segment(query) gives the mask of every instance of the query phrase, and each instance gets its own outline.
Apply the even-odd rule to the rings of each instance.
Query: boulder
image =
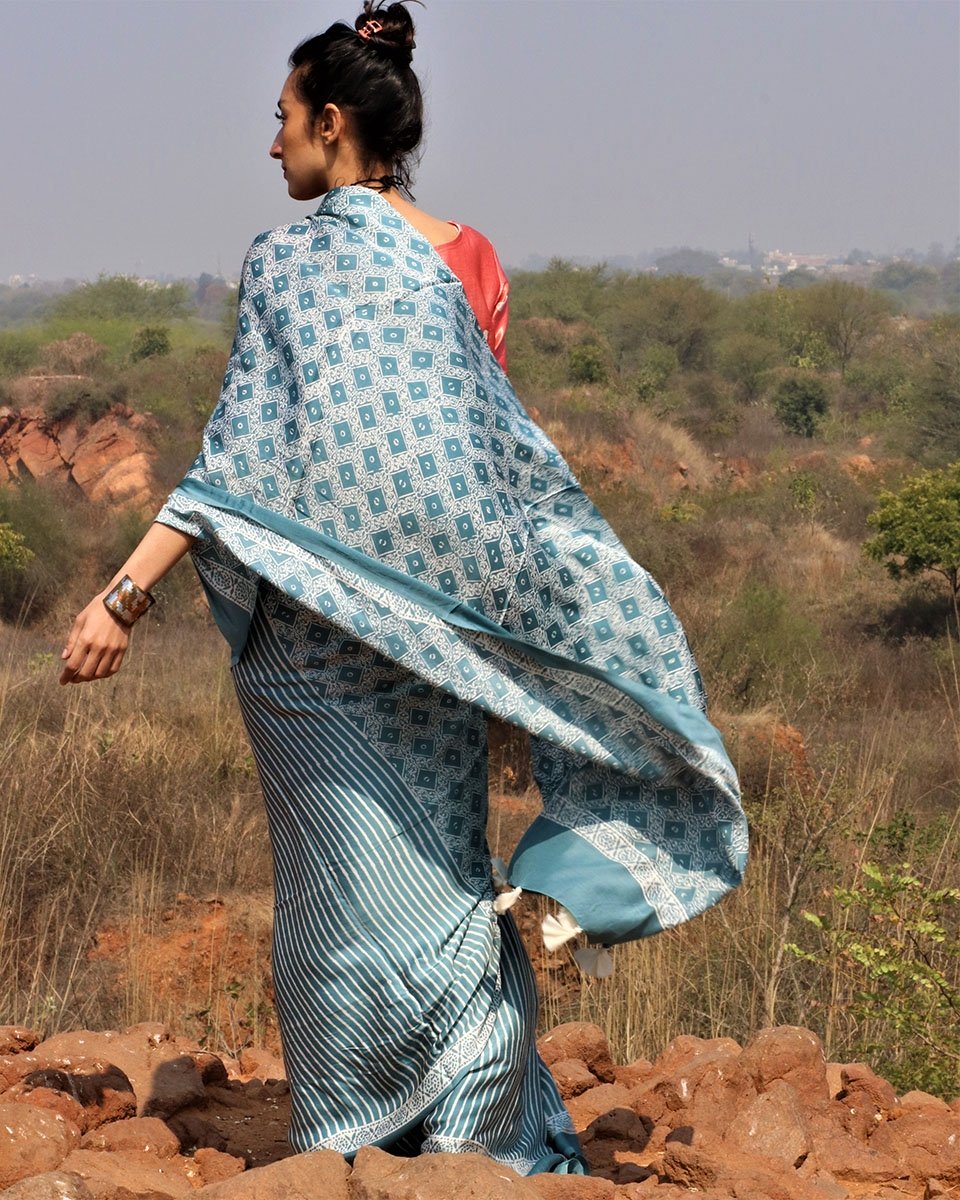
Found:
[[[265,1081],[273,1079],[278,1080],[286,1079],[286,1069],[281,1059],[262,1048],[249,1048],[242,1051],[239,1059],[239,1063],[242,1074],[246,1077],[255,1077]]]
[[[136,1101],[130,1081],[121,1069],[106,1060],[70,1055],[58,1058],[43,1054],[46,1064],[31,1071],[3,1093],[3,1099],[39,1103],[43,1106],[52,1107],[66,1116],[71,1116],[70,1110],[79,1105],[82,1115],[77,1122],[82,1132],[111,1121],[134,1116],[136,1109]],[[58,1103],[49,1103],[46,1098],[58,1094],[64,1098]]]
[[[540,1193],[532,1182],[483,1155],[468,1153],[461,1154],[439,1153],[412,1158],[394,1157],[374,1147],[364,1147],[358,1151],[349,1180],[349,1200],[436,1200],[440,1197],[455,1197],[459,1200],[540,1200]]]
[[[180,1154],[180,1144],[177,1137],[165,1122],[156,1117],[135,1117],[105,1125],[89,1133],[82,1139],[81,1148],[105,1151],[132,1151],[155,1154],[159,1158],[170,1158]]]
[[[586,1131],[599,1118],[617,1109],[631,1109],[631,1091],[623,1085],[612,1083],[598,1085],[570,1100],[567,1105],[575,1129],[579,1132]]]
[[[575,1059],[566,1059],[554,1063],[550,1068],[551,1073],[559,1089],[561,1096],[565,1101],[577,1096],[598,1084],[598,1080],[582,1061]],[[624,1082],[618,1078],[618,1082]]]
[[[723,1137],[724,1143],[738,1150],[759,1155],[783,1163],[786,1167],[799,1168],[812,1150],[811,1130],[797,1093],[791,1085],[775,1079],[769,1087],[733,1116]]]
[[[761,1030],[743,1050],[739,1062],[744,1074],[750,1078],[758,1093],[764,1093],[777,1079],[790,1084],[795,1090],[806,1109],[830,1098],[823,1047],[819,1037],[810,1030],[791,1026],[780,1026]]]
[[[269,1165],[247,1170],[242,1174],[204,1188],[203,1200],[357,1200],[349,1190],[347,1181],[350,1169],[344,1159],[333,1151],[323,1150],[295,1155]]]
[[[41,1035],[32,1029],[13,1025],[0,1026],[0,1056],[11,1055],[26,1051],[32,1050],[41,1039]]]
[[[3,1191],[4,1200],[94,1200],[93,1194],[87,1185],[78,1175],[58,1170],[37,1175],[24,1179]]]
[[[31,1105],[0,1103],[0,1190],[30,1176],[50,1172],[59,1167],[81,1139],[79,1129],[60,1115]]]
[[[870,1146],[878,1151],[900,1159],[913,1176],[919,1179],[933,1177],[951,1184],[960,1184],[960,1116],[948,1110],[943,1113],[932,1112],[925,1108],[915,1108],[901,1113],[896,1119],[885,1122],[873,1135]]]
[[[188,1161],[180,1157],[161,1159],[149,1152],[119,1151],[111,1153],[87,1149],[76,1149],[61,1164],[62,1171],[74,1173],[82,1178],[96,1200],[128,1200],[129,1195],[157,1197],[184,1197],[194,1190]]]
[[[601,1082],[614,1083],[616,1076],[615,1068],[612,1061],[606,1036],[598,1026],[584,1023],[568,1023],[557,1026],[542,1036],[537,1043],[538,1051],[548,1067],[558,1062],[572,1059],[581,1061]]]
[[[862,1184],[881,1184],[907,1178],[909,1174],[899,1157],[862,1142],[825,1113],[813,1113],[809,1117],[814,1152],[818,1166],[833,1175],[838,1181]]]
[[[183,1054],[163,1027],[149,1025],[134,1027],[123,1032],[109,1031],[98,1033],[83,1031],[59,1034],[39,1044],[34,1051],[37,1058],[57,1062],[66,1070],[72,1061],[93,1059],[112,1065],[122,1071],[132,1086],[136,1099],[138,1115],[170,1116],[182,1108],[203,1102],[205,1094],[201,1073],[191,1056]]]

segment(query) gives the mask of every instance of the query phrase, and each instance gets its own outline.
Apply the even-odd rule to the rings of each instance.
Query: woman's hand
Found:
[[[84,682],[109,677],[119,669],[130,639],[130,629],[124,625],[105,608],[102,600],[109,592],[105,591],[96,596],[76,617],[61,656],[64,661],[59,684]]]

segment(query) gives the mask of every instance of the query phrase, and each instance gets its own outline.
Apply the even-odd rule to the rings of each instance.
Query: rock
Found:
[[[0,1190],[30,1176],[52,1171],[58,1168],[78,1143],[80,1138],[80,1129],[59,1115],[31,1105],[6,1103],[0,1103]]]
[[[5,409],[0,426],[0,483],[25,477],[37,480],[60,479],[74,483],[91,501],[150,508],[155,489],[152,471],[153,445],[157,422],[122,405],[115,405],[109,412],[82,431],[72,419],[53,422],[35,402],[44,403],[65,377],[24,377],[16,381],[13,389],[20,401],[18,409]]]
[[[827,1062],[826,1069],[829,1095],[833,1098],[837,1097],[844,1087],[842,1073],[845,1066],[841,1063]]]
[[[0,1056],[0,1101],[5,1092],[23,1078],[44,1065],[34,1053],[15,1053]]]
[[[33,1049],[41,1039],[41,1035],[32,1029],[13,1025],[0,1026],[0,1056],[10,1055]]]
[[[44,1087],[31,1087],[22,1081],[6,1092],[0,1102],[30,1104],[59,1115],[76,1126],[81,1133],[85,1132],[89,1126],[90,1116],[77,1099],[63,1092]]]
[[[872,1144],[866,1145],[837,1124],[827,1114],[815,1113],[809,1116],[814,1152],[818,1166],[842,1182],[863,1183],[885,1183],[908,1177],[908,1172],[898,1157],[875,1148]]]
[[[615,1109],[631,1109],[631,1090],[622,1085],[615,1084],[599,1084],[569,1101],[567,1107],[575,1128],[578,1132],[587,1130],[599,1117],[604,1116]]]
[[[739,1060],[741,1069],[752,1081],[758,1093],[766,1092],[774,1081],[781,1080],[791,1085],[797,1093],[804,1107],[809,1108],[830,1098],[823,1047],[819,1037],[811,1031],[794,1026],[781,1026],[760,1031],[743,1050]]]
[[[642,1117],[656,1124],[664,1123],[674,1127],[681,1124],[691,1124],[721,1133],[729,1120],[730,1112],[750,1101],[757,1094],[754,1084],[740,1067],[740,1046],[728,1039],[718,1039],[710,1042],[699,1039],[677,1039],[654,1065],[655,1073],[631,1093],[631,1107]],[[657,1062],[665,1068],[657,1071]]]
[[[321,1150],[292,1156],[269,1165],[245,1171],[242,1175],[205,1187],[203,1200],[357,1200],[346,1184],[351,1169],[340,1155],[331,1150]]]
[[[134,1151],[154,1154],[159,1158],[169,1158],[180,1154],[180,1144],[177,1137],[165,1122],[156,1117],[136,1117],[124,1120],[120,1120],[91,1131],[81,1140],[81,1149],[108,1151]]]
[[[533,1183],[483,1155],[438,1153],[410,1159],[394,1157],[374,1147],[364,1147],[357,1152],[349,1182],[350,1200],[436,1200],[440,1197],[455,1197],[459,1200],[540,1200],[541,1194]]]
[[[3,1098],[25,1102],[38,1102],[34,1093],[38,1089],[44,1094],[61,1093],[68,1105],[51,1105],[66,1116],[70,1115],[71,1101],[80,1106],[83,1115],[78,1127],[83,1131],[108,1122],[133,1116],[136,1110],[136,1100],[129,1080],[122,1070],[110,1063],[102,1060],[68,1056],[60,1059],[48,1059],[49,1065],[32,1070],[4,1093]],[[39,1102],[45,1104],[42,1096]]]
[[[938,1116],[947,1114],[952,1111],[950,1105],[941,1098],[919,1090],[913,1090],[899,1097],[899,1106],[902,1113],[910,1111],[922,1111]]]
[[[841,1075],[843,1086],[837,1097],[836,1105],[843,1107],[843,1125],[851,1133],[862,1140],[867,1140],[878,1129],[882,1122],[899,1112],[900,1104],[893,1087],[864,1064],[849,1064],[843,1068]]]
[[[648,1080],[653,1072],[653,1064],[647,1060],[641,1059],[624,1066],[615,1066],[615,1082],[621,1083],[630,1088],[634,1088]]]
[[[93,1194],[95,1200],[126,1200],[127,1195],[158,1197],[183,1197],[193,1192],[187,1161],[179,1157],[160,1159],[155,1154],[130,1151],[108,1153],[86,1149],[76,1149],[64,1161],[60,1169],[79,1175]]]
[[[539,1053],[548,1067],[563,1060],[579,1060],[602,1082],[613,1083],[616,1077],[615,1068],[611,1058],[606,1037],[598,1026],[584,1023],[568,1023],[557,1026],[540,1038],[537,1044]]]
[[[81,1177],[75,1174],[58,1170],[37,1175],[22,1180],[3,1191],[4,1200],[94,1200],[93,1194]]]
[[[796,1177],[795,1171],[785,1171],[781,1165],[735,1151],[728,1147],[701,1145],[692,1146],[672,1141],[666,1148],[660,1174],[662,1180],[677,1184],[702,1194],[715,1190],[723,1194],[735,1196],[741,1200],[824,1200],[823,1194],[815,1184]],[[654,1196],[659,1200],[659,1191]]]
[[[550,1068],[551,1073],[558,1086],[562,1099],[568,1100],[597,1085],[599,1081],[589,1070],[582,1061],[575,1059],[568,1059],[555,1062]]]
[[[147,1025],[132,1028],[123,1032],[109,1031],[98,1033],[83,1031],[59,1034],[39,1044],[34,1053],[38,1058],[58,1061],[66,1070],[73,1059],[92,1059],[118,1067],[129,1080],[135,1094],[138,1115],[168,1116],[189,1105],[203,1102],[205,1095],[201,1074],[191,1056],[183,1055],[162,1026]]]
[[[255,1077],[265,1081],[286,1079],[286,1071],[283,1061],[262,1048],[252,1048],[241,1051],[239,1063],[242,1074],[247,1077]]]
[[[690,1035],[680,1035],[672,1040],[654,1061],[652,1070],[664,1074],[672,1074],[682,1070],[686,1065],[712,1051],[720,1051],[735,1056],[740,1054],[741,1048],[737,1042],[728,1038],[704,1039]]]
[[[541,1200],[604,1200],[614,1200],[616,1189],[613,1181],[596,1177],[587,1177],[545,1173],[527,1177]],[[490,1195],[496,1196],[497,1192]]]
[[[195,1064],[200,1073],[201,1079],[205,1086],[219,1086],[227,1084],[229,1077],[227,1069],[223,1061],[219,1056],[203,1051],[198,1051],[191,1054]]]
[[[811,1132],[797,1093],[791,1085],[775,1079],[767,1090],[757,1096],[734,1116],[724,1135],[724,1142],[738,1150],[781,1161],[788,1167],[797,1168],[806,1160],[812,1148]]]
[[[232,1178],[244,1172],[246,1165],[242,1159],[211,1148],[202,1148],[197,1150],[194,1156],[194,1162],[199,1170],[200,1177],[204,1186],[221,1182]]]
[[[960,1184],[960,1115],[948,1111],[941,1114],[924,1109],[902,1112],[896,1119],[885,1122],[872,1137],[870,1144],[876,1150],[901,1159],[912,1175],[920,1179],[934,1177],[950,1184]]]

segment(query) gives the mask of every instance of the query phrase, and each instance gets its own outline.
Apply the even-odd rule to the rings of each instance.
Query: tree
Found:
[[[722,340],[717,347],[718,364],[721,374],[737,386],[742,399],[748,402],[755,402],[762,393],[767,372],[780,360],[780,346],[775,340],[744,331],[731,334]]]
[[[842,378],[851,359],[864,343],[882,330],[890,311],[890,301],[880,293],[846,281],[831,280],[810,286],[801,293],[799,298],[808,326],[820,333],[838,361]]]
[[[943,575],[948,580],[955,603],[960,593],[960,460],[943,469],[925,471],[906,480],[898,492],[885,491],[880,493],[876,510],[868,516],[867,522],[878,531],[862,547],[869,558],[884,563],[894,579],[930,571]]]
[[[143,322],[184,318],[189,315],[190,293],[188,285],[183,283],[161,284],[120,275],[99,277],[95,283],[86,283],[58,299],[53,306],[52,316],[72,320],[107,319],[129,319]]]
[[[827,411],[829,404],[827,392],[822,380],[810,373],[802,372],[782,380],[774,396],[774,412],[787,431],[806,437],[813,437],[821,419]]]

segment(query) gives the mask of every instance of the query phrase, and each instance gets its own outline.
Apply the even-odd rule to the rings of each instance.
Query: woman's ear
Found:
[[[315,122],[314,131],[315,138],[321,140],[325,146],[331,146],[338,141],[344,132],[345,122],[343,113],[336,104],[328,103],[317,117]]]

